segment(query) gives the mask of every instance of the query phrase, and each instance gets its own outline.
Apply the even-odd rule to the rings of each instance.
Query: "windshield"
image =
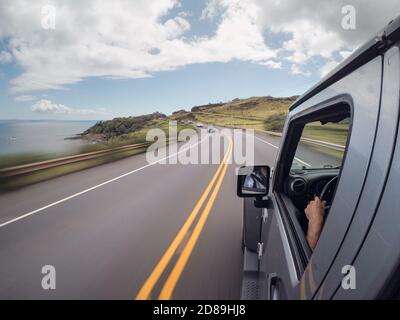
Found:
[[[345,148],[349,131],[349,117],[337,123],[330,122],[323,124],[320,122],[313,122],[306,124],[303,130],[300,142],[297,147],[295,156],[292,163],[291,170],[294,171],[305,170],[338,168],[341,166],[345,151]]]

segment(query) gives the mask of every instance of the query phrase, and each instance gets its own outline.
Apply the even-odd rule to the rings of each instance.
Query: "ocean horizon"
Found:
[[[0,156],[27,153],[42,153],[46,154],[53,153],[66,153],[71,152],[88,143],[80,139],[69,139],[83,132],[91,126],[95,124],[98,120],[13,120],[0,120]]]

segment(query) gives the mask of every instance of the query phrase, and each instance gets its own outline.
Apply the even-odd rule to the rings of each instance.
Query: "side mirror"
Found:
[[[248,166],[239,168],[238,172],[237,183],[237,196],[243,198],[248,197],[261,198],[269,194],[270,166]]]

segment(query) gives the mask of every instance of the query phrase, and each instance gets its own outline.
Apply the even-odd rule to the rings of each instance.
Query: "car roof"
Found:
[[[382,54],[388,50],[393,44],[400,40],[400,16],[393,20],[381,31],[373,38],[356,50],[350,57],[346,59],[314,86],[295,101],[289,108],[290,112],[312,97],[347,75],[349,74],[377,56]]]

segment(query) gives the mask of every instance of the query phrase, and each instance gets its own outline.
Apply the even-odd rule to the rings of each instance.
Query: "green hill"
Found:
[[[298,97],[275,98],[268,96],[266,97],[254,97],[246,99],[235,99],[229,102],[225,103],[212,104],[200,106],[196,106],[191,109],[191,112],[194,116],[196,121],[225,126],[260,129],[279,132],[282,130],[285,118],[289,107]]]

